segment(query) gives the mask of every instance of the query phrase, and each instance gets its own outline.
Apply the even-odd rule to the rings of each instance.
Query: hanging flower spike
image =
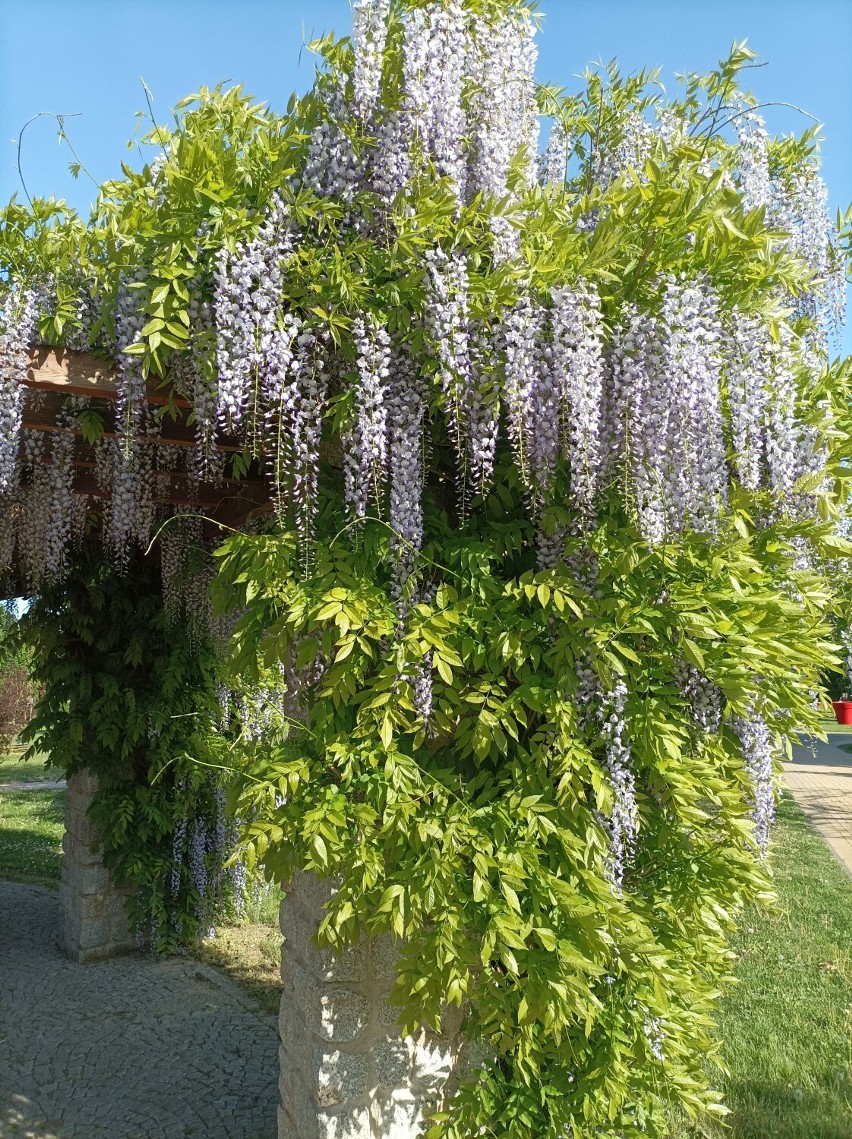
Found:
[[[387,399],[391,357],[389,335],[371,314],[365,318],[357,317],[352,326],[356,355],[357,377],[354,402],[354,422],[345,452],[345,479],[347,503],[355,519],[365,518],[369,500],[380,503],[387,469]]]
[[[608,877],[615,891],[621,893],[626,868],[632,858],[638,834],[638,818],[635,794],[635,778],[632,770],[630,745],[627,739],[627,724],[625,714],[627,691],[623,681],[618,680],[611,691],[598,703],[598,715],[605,746],[605,762],[612,786],[614,799],[612,813],[607,825],[610,837],[610,849],[606,867]]]
[[[487,494],[492,484],[499,428],[501,379],[499,363],[503,338],[501,327],[483,323],[470,322],[469,342],[471,381],[463,414],[467,432],[468,460],[473,488],[482,496]]]
[[[768,849],[770,831],[775,818],[776,809],[774,783],[774,750],[771,733],[763,717],[756,712],[747,718],[736,717],[730,723],[741,741],[745,767],[751,782],[752,791],[754,835],[759,857],[764,858]]]
[[[718,687],[704,674],[694,666],[679,657],[675,666],[675,682],[690,705],[692,716],[704,733],[715,734],[720,730],[722,716],[722,694]]]
[[[468,41],[464,9],[460,0],[448,0],[448,3],[431,3],[410,12],[405,26],[403,50],[403,105],[409,137],[415,150],[433,163],[438,175],[449,179],[460,201],[465,195],[467,173],[465,139],[467,131],[467,117],[462,101],[462,92]]]
[[[380,94],[384,48],[387,32],[387,19],[390,5],[388,0],[354,0],[352,12],[352,43],[355,61],[354,72],[354,100],[355,110],[362,122],[367,122],[371,116]]]
[[[454,250],[450,255],[438,248],[427,251],[425,257],[427,268],[427,292],[424,318],[432,352],[438,364],[437,373],[444,398],[445,411],[452,425],[454,447],[456,452],[462,496],[462,513],[466,508],[468,466],[467,462],[469,429],[467,413],[472,404],[473,379],[470,346],[470,322],[468,304],[468,277],[466,259],[462,251]]]
[[[802,440],[796,409],[797,398],[795,372],[796,361],[792,346],[792,335],[786,326],[781,326],[779,332],[781,339],[780,344],[770,338],[767,342],[769,360],[768,375],[770,395],[765,408],[766,459],[768,471],[768,484],[782,508],[786,505],[797,479]]]
[[[26,290],[22,291],[13,284],[4,298],[0,336],[0,496],[14,489],[17,481],[17,470],[29,348],[36,327],[37,311],[33,296]]]
[[[732,119],[739,143],[738,179],[743,200],[743,206],[746,211],[768,206],[772,199],[773,193],[769,170],[768,137],[763,118],[740,98],[735,104],[736,112]]]
[[[216,364],[218,375],[217,412],[220,424],[231,433],[236,433],[243,424],[247,412],[251,409],[249,447],[254,452],[258,451],[260,425],[257,405],[271,348],[277,332],[283,277],[282,265],[292,252],[294,237],[289,219],[280,197],[276,195],[256,237],[238,246],[235,255],[230,256],[224,251],[218,256],[215,276],[214,307],[217,338]]]
[[[116,298],[115,325],[115,351],[117,360],[116,435],[111,451],[112,472],[111,493],[106,521],[106,533],[118,566],[125,566],[129,558],[131,542],[135,537],[143,546],[147,545],[152,518],[151,489],[151,458],[149,450],[139,438],[144,432],[148,413],[146,388],[140,357],[126,354],[125,349],[139,341],[145,319],[137,300],[137,290],[130,290],[131,280],[122,278]]]
[[[523,484],[534,493],[536,483],[536,474],[531,453],[531,443],[535,422],[535,393],[537,381],[543,366],[543,359],[546,316],[542,307],[524,292],[504,317],[505,364],[503,397],[507,413],[509,437]],[[542,455],[536,459],[540,474],[542,469]]]
[[[423,422],[426,409],[426,395],[414,361],[402,345],[396,343],[392,346],[387,399],[388,458],[390,471],[390,497],[389,516],[392,548],[395,555],[394,590],[397,600],[412,569],[423,538],[422,490],[424,481],[423,458]]]
[[[476,17],[465,63],[466,76],[472,87],[469,114],[469,152],[467,186],[468,199],[480,192],[499,200],[509,194],[508,177],[510,164],[522,148],[527,154],[527,185],[535,183],[538,170],[536,157],[539,129],[535,76],[537,53],[531,21],[507,17],[494,23]],[[504,260],[518,254],[520,234],[504,217],[493,217],[491,224],[495,235],[497,260]]]
[[[734,310],[729,317],[730,325],[725,347],[725,370],[736,473],[741,485],[755,492],[764,484],[764,472],[766,457],[766,432],[767,406],[769,398],[770,360],[768,329],[761,319]]]
[[[324,331],[314,331],[303,326],[296,339],[293,367],[298,393],[291,419],[292,435],[292,494],[303,559],[307,567],[311,564],[313,554],[314,526],[317,504],[320,440],[329,380],[328,337]]]
[[[668,394],[662,371],[663,354],[657,321],[631,304],[625,307],[621,322],[614,328],[611,355],[612,376],[605,403],[606,473],[608,477],[621,476],[625,494],[635,502],[639,529],[647,541],[656,544],[664,539],[667,529],[667,517],[663,496],[663,483],[669,458],[663,445],[666,436],[668,415]]]
[[[599,297],[595,287],[580,281],[576,289],[554,289],[552,321],[553,330],[552,367],[556,383],[562,449],[569,462],[571,483],[570,495],[578,531],[587,530],[594,522],[596,501],[604,459],[601,436],[605,375],[602,316]]]
[[[538,178],[541,185],[553,184],[561,188],[566,181],[568,157],[571,141],[562,122],[555,121],[551,126],[548,142],[544,152],[538,157]]]
[[[720,321],[716,294],[708,284],[669,280],[665,288],[661,317],[664,332],[665,374],[669,405],[665,443],[667,461],[662,475],[664,499],[670,532],[678,532],[687,526],[695,530],[716,532],[720,508],[727,502],[725,438],[721,407],[721,376]]]
[[[363,182],[364,168],[346,128],[352,117],[352,110],[341,81],[336,78],[325,87],[320,96],[322,107],[320,120],[312,132],[308,156],[301,183],[318,196],[324,198],[335,198],[350,205]]]

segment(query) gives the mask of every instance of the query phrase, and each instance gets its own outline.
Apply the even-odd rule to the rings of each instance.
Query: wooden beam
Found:
[[[190,506],[200,510],[206,508],[208,513],[212,513],[229,508],[248,511],[259,505],[250,493],[242,494],[225,491],[220,493],[214,486],[202,484],[190,492],[179,486],[172,488],[156,488],[150,499],[156,504]],[[90,475],[80,474],[75,478],[73,490],[77,494],[103,500],[110,498],[110,494],[98,485],[97,480]]]
[[[144,443],[167,446],[178,446],[188,448],[196,447],[196,441],[194,437],[176,437],[165,434],[161,436],[133,435],[133,440]],[[25,415],[21,425],[26,429],[48,433],[67,433],[82,438],[82,434],[79,428],[65,427],[57,425],[45,424],[28,420]],[[218,450],[228,452],[242,452],[243,448],[237,445],[221,443],[217,441],[216,446]],[[116,432],[103,431],[101,437],[108,439],[124,439],[128,437]]]
[[[31,347],[27,373],[26,385],[33,388],[57,391],[70,395],[96,396],[113,399],[117,398],[118,386],[115,369],[108,363],[88,352],[39,345]],[[172,396],[150,380],[146,386],[146,397],[149,403],[164,405],[170,402],[177,407],[188,408],[192,405],[187,400]]]

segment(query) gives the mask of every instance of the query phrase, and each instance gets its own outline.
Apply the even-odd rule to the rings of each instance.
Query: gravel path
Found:
[[[0,881],[0,1138],[9,1139],[275,1139],[278,1068],[276,1017],[257,1011],[251,1001],[227,979],[210,968],[187,959],[158,961],[136,955],[85,966],[71,962],[57,949],[58,899],[55,890]]]

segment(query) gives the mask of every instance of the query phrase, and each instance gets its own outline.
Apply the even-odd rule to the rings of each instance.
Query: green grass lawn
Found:
[[[837,723],[834,717],[820,718],[820,726],[825,733],[840,733],[852,735],[852,725],[846,725]]]
[[[63,773],[58,768],[46,767],[43,758],[32,761],[22,762],[23,751],[15,751],[0,755],[0,783],[54,781],[63,777]]]
[[[62,790],[0,791],[0,878],[51,886],[59,885],[61,846],[64,827],[63,816],[66,791]]]
[[[720,1084],[731,1113],[727,1120],[729,1130],[714,1124],[683,1130],[675,1135],[738,1139],[852,1139],[852,881],[790,798],[786,796],[780,807],[774,856],[775,878],[779,901],[777,913],[753,910],[746,915],[734,947],[738,954],[737,985],[722,1001],[719,1019],[722,1054],[731,1075]]]

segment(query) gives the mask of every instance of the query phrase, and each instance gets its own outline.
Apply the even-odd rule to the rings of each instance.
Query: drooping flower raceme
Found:
[[[632,767],[625,711],[628,692],[623,681],[617,680],[611,691],[605,694],[598,706],[598,716],[605,749],[605,761],[613,792],[612,813],[607,823],[610,839],[607,873],[616,891],[622,889],[625,872],[633,854],[638,834],[638,819],[635,790],[635,778]]]
[[[353,427],[348,437],[345,453],[346,498],[355,518],[362,518],[366,515],[368,500],[380,500],[387,467],[387,393],[391,361],[390,338],[387,332],[372,316],[356,318],[352,325],[356,352],[357,381],[355,388],[355,413]]]
[[[552,336],[552,366],[557,385],[563,452],[568,460],[571,480],[570,494],[579,529],[583,529],[593,520],[604,458],[601,433],[606,371],[603,349],[603,327],[599,295],[593,286],[581,282],[573,289],[562,288],[553,291]]]
[[[737,104],[732,120],[739,142],[739,153],[738,174],[744,209],[751,210],[769,205],[773,195],[769,166],[769,142],[763,118],[750,106],[741,99]]]
[[[0,331],[0,496],[15,486],[29,347],[32,341],[37,314],[33,298],[27,290],[21,291],[13,286],[7,291],[3,304]]]
[[[770,831],[775,817],[775,791],[774,770],[775,750],[771,732],[764,718],[759,713],[755,712],[747,718],[736,717],[732,721],[732,725],[741,742],[745,766],[750,782],[753,807],[752,814],[755,841],[760,855],[764,856],[768,848]]]
[[[379,97],[381,81],[384,48],[387,31],[387,18],[390,0],[355,0],[352,9],[352,41],[354,56],[354,103],[356,111],[363,121],[368,121]]]
[[[423,382],[409,353],[398,343],[391,346],[389,369],[387,405],[388,464],[390,471],[390,493],[389,516],[392,546],[395,556],[395,588],[400,593],[414,564],[417,552],[421,549],[423,537],[422,493],[424,480],[423,457],[423,426],[426,409],[426,397]]]
[[[625,496],[634,500],[639,528],[646,539],[654,544],[661,541],[667,533],[668,517],[664,493],[664,477],[668,468],[668,456],[664,446],[669,411],[665,384],[659,381],[664,356],[657,319],[630,304],[625,307],[621,321],[614,327],[611,354],[611,382],[605,397],[605,433],[607,474],[622,476]]]
[[[469,342],[468,275],[464,254],[458,250],[448,255],[440,248],[428,250],[425,256],[428,269],[428,289],[425,314],[426,328],[438,366],[437,372],[452,432],[463,481],[466,473],[467,441],[469,435],[468,414],[472,400],[472,371]]]
[[[410,12],[405,26],[403,52],[403,104],[408,132],[415,150],[433,163],[439,175],[449,179],[461,201],[466,191],[467,169],[465,142],[467,116],[462,97],[462,87],[468,43],[468,35],[463,7],[459,0],[448,0],[448,3],[432,3]]]
[[[527,185],[533,181],[537,173],[536,153],[539,128],[536,99],[535,68],[537,54],[531,22],[506,16],[494,23],[482,18],[475,19],[468,48],[465,72],[472,89],[468,113],[470,142],[468,156],[467,196],[481,192],[498,200],[509,196],[509,167],[518,152],[526,151]],[[500,260],[515,256],[519,248],[519,232],[503,217],[495,214],[491,222],[496,241],[496,256]]]
[[[692,716],[703,732],[710,734],[718,733],[722,720],[722,694],[718,687],[701,671],[681,658],[676,662],[675,681],[689,704]]]

